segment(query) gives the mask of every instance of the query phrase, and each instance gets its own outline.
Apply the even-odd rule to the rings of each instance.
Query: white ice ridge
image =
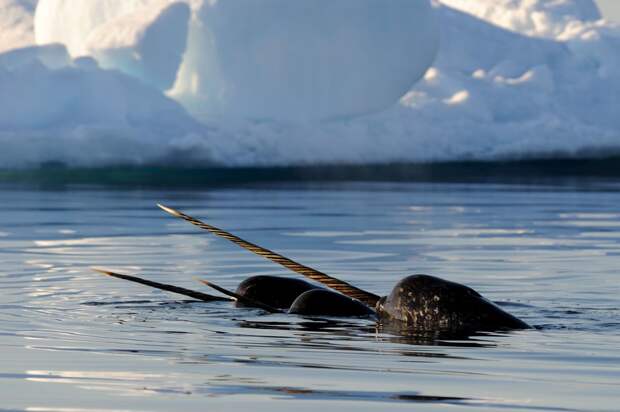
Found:
[[[620,27],[601,19],[593,0],[444,0],[431,9],[424,0],[285,0],[193,0],[189,6],[170,0],[41,0],[36,21],[55,35],[48,40],[68,44],[70,54],[60,45],[12,50],[0,55],[0,167],[22,167],[57,160],[72,165],[141,164],[165,161],[181,164],[269,165],[324,163],[353,163],[512,158],[620,151]],[[155,57],[148,64],[140,49],[152,27],[172,56],[169,63]],[[410,12],[432,13],[436,16],[397,25],[401,17],[385,5],[394,1],[411,7]],[[440,31],[440,49],[431,67],[413,87],[409,85],[431,60],[437,39],[433,27]],[[66,27],[53,22],[57,17],[43,19],[44,13],[65,13]],[[160,91],[175,77],[175,86],[165,94]],[[1,27],[0,40],[5,31],[13,33],[16,25]],[[327,42],[325,35],[337,24],[339,28]],[[157,76],[135,69],[141,63]],[[183,14],[191,9],[189,28]],[[92,16],[88,10],[93,4],[100,7]],[[58,7],[45,10],[47,2],[55,2]],[[309,27],[324,20],[316,31]],[[188,26],[189,33],[184,43],[183,32]],[[77,59],[82,53],[95,56]],[[117,70],[102,70],[104,64]]]

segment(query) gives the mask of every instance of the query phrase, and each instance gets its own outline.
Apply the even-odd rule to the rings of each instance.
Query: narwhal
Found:
[[[267,276],[254,276],[243,281],[234,293],[204,279],[205,284],[227,296],[222,297],[100,269],[95,269],[104,274],[187,296],[204,301],[234,301],[239,306],[255,307],[271,313],[285,312],[305,316],[364,317],[373,317],[383,324],[397,323],[400,328],[416,331],[433,331],[466,332],[508,330],[531,328],[528,324],[508,313],[469,287],[429,275],[411,275],[399,281],[389,295],[382,297],[356,287],[346,282],[294,261],[277,253],[242,239],[230,233],[167,206],[157,205],[164,211],[236,244],[247,250],[264,257],[326,287],[319,286],[302,279]]]

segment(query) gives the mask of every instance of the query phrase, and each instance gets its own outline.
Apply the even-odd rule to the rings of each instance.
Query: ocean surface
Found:
[[[382,410],[449,411],[620,411],[620,184],[591,180],[539,184],[359,183],[295,183],[187,189],[146,188],[138,189],[96,186],[1,186],[0,191],[0,410],[5,411],[251,411]],[[259,274],[296,275],[159,211],[157,201],[175,207],[233,233],[378,294],[385,295],[400,278],[413,273],[427,273],[469,285],[536,328],[512,333],[487,333],[455,339],[438,336],[403,335],[379,328],[370,320],[297,317],[236,308],[227,303],[204,303],[93,273],[91,266],[102,266],[180,286],[204,290],[195,278],[208,279],[232,289],[246,277]]]

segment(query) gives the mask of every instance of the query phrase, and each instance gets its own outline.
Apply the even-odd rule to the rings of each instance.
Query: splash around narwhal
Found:
[[[356,317],[374,318],[382,324],[395,324],[401,329],[423,332],[473,333],[479,331],[491,331],[525,329],[530,327],[527,323],[508,313],[469,287],[429,275],[414,275],[406,277],[397,283],[389,295],[381,297],[271,251],[167,206],[157,205],[163,210],[217,236],[228,240],[258,255],[262,256],[322,285],[317,285],[301,279],[272,276],[254,276],[243,281],[234,293],[206,280],[201,281],[227,297],[222,297],[101,269],[94,269],[103,274],[191,297],[203,301],[232,301],[238,306],[259,308],[269,313],[286,313],[303,316]]]

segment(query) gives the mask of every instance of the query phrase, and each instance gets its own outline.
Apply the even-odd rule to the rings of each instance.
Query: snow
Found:
[[[198,126],[179,104],[161,94],[158,90],[119,72],[100,69],[92,58],[81,58],[73,62],[62,44],[14,50],[0,55],[0,144],[3,149],[0,153],[0,166],[5,167],[23,167],[36,166],[43,163],[60,161],[75,165],[91,166],[124,163],[137,163],[158,161],[170,155],[172,148],[167,145],[170,136],[191,134]]]
[[[504,28],[528,35],[552,38],[562,38],[568,36],[572,26],[594,21],[601,19],[601,14],[596,4],[591,0],[478,0],[474,1],[468,0],[441,0],[443,4],[471,14],[479,18]]]
[[[176,80],[177,74],[185,51],[189,27],[190,9],[185,3],[174,3],[160,10],[156,9],[138,11],[98,27],[90,33],[86,47],[89,55],[95,57],[104,68],[115,68],[141,79],[162,90],[166,90],[172,87]]]
[[[0,0],[0,53],[9,50],[34,44],[33,13],[35,5],[35,0]]]
[[[190,11],[188,4],[166,0],[137,1],[117,0],[84,1],[80,0],[42,0],[39,5],[36,14],[36,39],[39,44],[61,43],[66,45],[73,56],[89,55],[95,58],[103,68],[117,69],[140,79],[162,90],[167,90],[174,84],[183,55],[185,51],[189,27]]]
[[[193,2],[195,12],[187,47],[187,53],[177,84],[171,94],[200,119],[209,120],[218,117],[289,119],[299,120],[336,118],[378,111],[396,103],[424,73],[432,62],[437,50],[437,26],[432,18],[430,2],[422,0],[316,0],[301,3],[288,0],[227,0],[217,1]],[[39,44],[59,42],[67,45],[72,56],[87,54],[96,58],[103,67],[119,69],[164,89],[171,87],[186,46],[189,7],[184,3],[167,0],[42,0],[36,12],[36,37]]]
[[[0,68],[9,71],[16,71],[37,63],[41,64],[50,69],[57,69],[62,68],[70,64],[71,59],[67,52],[65,47],[59,44],[54,44],[40,47],[32,46],[10,50],[10,51],[0,54]]]
[[[57,160],[72,165],[141,164],[161,162],[238,165],[253,165],[497,159],[619,151],[620,138],[620,27],[602,19],[593,0],[443,0],[431,9],[425,0],[318,0],[293,2],[289,0],[193,0],[189,3],[169,0],[41,0],[35,17],[36,37],[39,44],[60,43],[67,45],[28,46],[33,39],[7,40],[28,24],[0,22],[2,45],[11,50],[0,55],[0,167],[25,167]],[[0,0],[0,9],[28,10],[28,2]]]
[[[89,1],[73,0],[40,0],[36,9],[35,22],[36,39],[38,44],[57,43],[64,43],[72,56],[79,56],[87,53],[86,45],[90,33],[99,26],[121,17],[152,8],[161,10],[163,6],[168,5],[172,1],[158,0],[93,0]]]

